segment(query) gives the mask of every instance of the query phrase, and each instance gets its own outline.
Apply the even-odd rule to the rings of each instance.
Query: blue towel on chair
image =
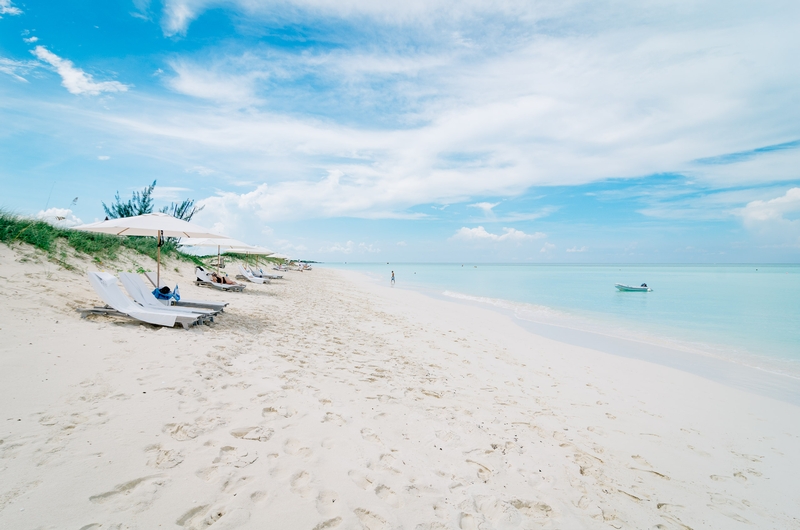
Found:
[[[165,293],[160,289],[157,288],[152,291],[152,293],[157,299],[162,300],[169,300],[173,299],[176,301],[180,301],[180,296],[177,284],[173,291],[169,291],[169,290]]]

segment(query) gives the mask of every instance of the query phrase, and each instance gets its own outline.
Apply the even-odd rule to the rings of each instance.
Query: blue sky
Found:
[[[30,216],[66,217],[65,224],[95,221],[118,190],[123,197],[157,179],[157,204],[190,197],[206,206],[196,221],[228,235],[298,257],[327,261],[681,262],[800,262],[800,29],[800,4],[793,1],[752,3],[669,1],[642,2],[413,0],[386,2],[359,0],[138,0],[114,2],[45,2],[0,0],[0,207]]]

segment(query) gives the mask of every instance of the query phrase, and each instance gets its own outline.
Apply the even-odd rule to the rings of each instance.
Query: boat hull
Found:
[[[650,292],[653,290],[648,287],[643,287],[629,286],[621,284],[615,284],[615,286],[619,291],[626,292]]]

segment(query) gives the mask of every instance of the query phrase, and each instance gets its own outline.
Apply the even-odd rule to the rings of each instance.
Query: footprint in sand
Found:
[[[267,500],[267,493],[263,491],[259,490],[257,490],[250,495],[251,500],[255,503],[259,504]]]
[[[325,530],[335,528],[339,526],[342,521],[342,517],[336,517],[331,519],[324,521],[316,525],[312,530]]]
[[[355,470],[351,470],[348,475],[355,484],[361,488],[365,490],[370,488],[373,484],[372,480],[371,480],[364,474],[360,472]]]
[[[379,437],[369,428],[365,428],[360,431],[363,439],[375,443],[380,444],[382,443]]]
[[[257,426],[253,426],[251,427],[242,427],[234,429],[229,433],[234,437],[246,440],[252,440],[262,442],[270,440],[274,433],[274,429],[267,429]]]
[[[332,412],[326,412],[322,420],[323,423],[332,423],[336,425],[343,426],[348,422],[340,415]]]
[[[514,528],[520,525],[522,521],[521,513],[511,504],[501,500],[494,496],[476,496],[474,499],[477,510],[490,521],[495,528],[502,529],[507,529]]]
[[[353,511],[358,518],[365,530],[383,530],[388,528],[388,524],[384,518],[370,511],[360,508],[358,508]]]
[[[258,457],[257,453],[253,451],[249,452],[248,451],[231,446],[225,446],[220,449],[218,457],[214,459],[213,464],[228,465],[238,468],[246,467],[256,461]]]
[[[292,476],[290,483],[291,490],[302,497],[308,497],[312,491],[311,485],[312,477],[307,471],[301,471]]]
[[[232,477],[225,481],[222,486],[221,491],[228,493],[235,493],[248,486],[252,481],[254,477],[248,476],[240,476],[238,477]]]
[[[294,438],[289,438],[284,442],[283,447],[284,452],[289,455],[295,455],[300,456],[306,458],[312,455],[313,451],[308,447],[302,446],[301,442]]]
[[[157,444],[146,447],[145,452],[148,457],[147,466],[154,467],[160,469],[170,469],[175,467],[181,463],[184,459],[183,455],[180,451],[173,449],[165,449],[160,445]]]
[[[471,464],[477,468],[477,474],[478,478],[484,482],[487,482],[493,473],[492,469],[487,466],[475,461],[471,460],[466,460],[467,463]]]
[[[461,512],[459,523],[459,528],[462,530],[478,530],[478,524],[475,517],[471,514]]]
[[[529,501],[517,499],[514,499],[509,503],[522,514],[528,517],[539,518],[545,518],[553,516],[553,510],[551,506],[542,502]]]
[[[329,517],[337,513],[342,504],[339,499],[339,495],[335,491],[329,490],[322,490],[317,497],[316,504],[317,511],[322,515]]]
[[[389,471],[395,474],[401,474],[401,471],[393,467],[397,460],[392,454],[387,453],[381,455],[377,461],[370,460],[366,466],[371,470],[384,470]]]
[[[399,500],[395,492],[386,485],[380,484],[375,489],[375,494],[381,499],[391,506],[396,508],[400,505]]]
[[[117,485],[113,490],[89,497],[90,502],[97,504],[103,504],[116,501],[119,497],[128,497],[132,496],[135,498],[126,500],[125,506],[117,506],[121,510],[133,508],[140,510],[145,509],[153,503],[161,488],[166,482],[162,475],[151,475],[136,479]]]
[[[242,509],[234,509],[230,510],[224,506],[219,506],[209,509],[208,504],[190,509],[175,522],[180,526],[193,530],[199,530],[204,529],[213,525],[215,529],[226,530],[240,527],[250,519],[250,513]]]

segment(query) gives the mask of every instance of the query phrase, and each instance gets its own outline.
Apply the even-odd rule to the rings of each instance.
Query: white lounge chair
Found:
[[[221,311],[209,308],[201,308],[179,307],[169,305],[167,300],[162,301],[155,297],[152,292],[148,290],[146,286],[137,273],[120,273],[119,278],[125,289],[134,301],[140,305],[147,308],[168,310],[174,312],[196,314],[211,316],[218,314]]]
[[[89,271],[87,275],[90,283],[107,307],[97,307],[89,309],[79,309],[81,316],[85,318],[88,314],[95,314],[102,313],[127,316],[140,321],[161,326],[172,327],[177,323],[182,325],[186,329],[201,322],[206,318],[202,315],[169,311],[158,309],[145,308],[135,303],[125,296],[119,287],[116,276],[106,273]]]
[[[270,283],[268,279],[263,278],[259,278],[253,275],[250,271],[246,269],[240,264],[238,266],[241,276],[245,279],[253,283],[259,283],[263,284],[266,283]]]
[[[264,272],[264,269],[250,267],[249,269],[254,276],[263,278],[272,279],[282,279],[283,275],[272,274]]]
[[[208,272],[203,268],[198,266],[195,271],[196,279],[195,284],[200,286],[209,287],[225,291],[241,291],[246,287],[241,284],[225,284],[214,282]]]
[[[208,308],[222,312],[228,304],[227,302],[215,302],[203,300],[188,300],[182,297],[180,301],[172,300],[171,302],[172,306],[198,308]],[[157,277],[156,273],[152,272],[145,272],[145,275],[155,289],[155,287],[161,288],[167,286],[165,282],[161,280],[161,285],[156,285]]]

